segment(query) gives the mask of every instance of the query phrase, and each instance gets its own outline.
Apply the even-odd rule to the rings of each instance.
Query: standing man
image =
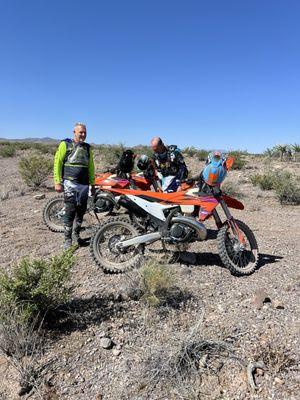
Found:
[[[62,140],[55,154],[54,167],[54,180],[56,192],[64,192],[65,209],[64,222],[64,231],[65,237],[64,248],[67,249],[72,246],[72,231],[73,233],[73,239],[76,244],[81,245],[80,232],[83,218],[87,208],[87,203],[89,191],[89,184],[93,195],[95,191],[94,162],[92,150],[89,144],[85,143],[86,135],[86,126],[81,123],[75,123],[73,134],[73,139],[66,139]]]
[[[188,170],[186,165],[182,154],[179,148],[175,145],[171,145],[169,146],[165,145],[160,137],[154,137],[151,141],[151,147],[154,153],[153,155],[154,165],[160,176],[162,184],[162,188],[163,192],[175,192],[178,188],[181,180],[187,178],[188,174]]]

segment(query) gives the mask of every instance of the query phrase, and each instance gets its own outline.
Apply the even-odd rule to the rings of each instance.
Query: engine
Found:
[[[171,239],[175,242],[187,242],[191,241],[194,235],[194,230],[188,226],[184,224],[179,223],[176,223],[172,224],[169,231]]]
[[[204,224],[192,217],[183,216],[181,215],[177,215],[172,218],[170,222],[169,229],[169,233],[170,239],[176,242],[188,242],[196,240],[200,241],[205,240],[207,236],[207,232],[206,228]]]

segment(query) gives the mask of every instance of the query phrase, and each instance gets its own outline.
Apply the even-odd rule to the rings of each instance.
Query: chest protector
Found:
[[[153,157],[156,168],[164,177],[167,176],[174,176],[178,173],[180,168],[178,164],[176,162],[176,154],[177,146],[173,145],[166,147],[166,151],[164,154],[154,153]]]
[[[89,185],[89,169],[90,149],[90,145],[86,143],[75,143],[69,139],[65,139],[64,141],[66,144],[67,149],[65,158],[64,162],[63,179],[67,179],[79,184]]]

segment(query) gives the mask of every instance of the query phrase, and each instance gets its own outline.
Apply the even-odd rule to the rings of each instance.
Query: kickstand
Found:
[[[97,220],[98,224],[100,224],[100,221],[98,216],[96,212],[94,211],[95,216]]]

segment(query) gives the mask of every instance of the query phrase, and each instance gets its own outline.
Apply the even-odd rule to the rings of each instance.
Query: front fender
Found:
[[[226,195],[222,195],[223,200],[224,200],[228,207],[236,209],[243,210],[244,208],[244,204],[239,201],[231,197]]]

